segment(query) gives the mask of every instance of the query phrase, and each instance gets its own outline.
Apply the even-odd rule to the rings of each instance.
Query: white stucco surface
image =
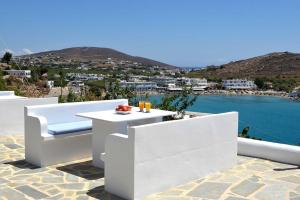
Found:
[[[106,110],[111,110],[121,104],[127,104],[129,100],[123,99],[118,100],[98,101],[69,103],[35,106],[29,106],[25,108],[25,159],[30,163],[40,166],[46,166],[71,161],[91,156],[92,142],[92,130],[58,135],[50,135],[48,132],[48,124],[56,124],[89,120],[89,119],[76,116],[77,113],[86,112]]]
[[[105,111],[80,113],[76,115],[81,117],[88,118],[93,120],[93,132],[92,141],[93,161],[93,165],[97,167],[104,168],[104,161],[100,158],[101,154],[105,152],[105,140],[108,134],[119,133],[127,135],[128,127],[133,126],[154,123],[162,121],[162,117],[167,116],[171,116],[176,114],[176,112],[165,111],[163,110],[151,109],[151,113],[139,112],[139,108],[133,106],[132,113],[127,115],[117,114],[114,109]]]
[[[140,199],[149,194],[156,193],[192,180],[200,178],[213,172],[229,168],[236,164],[237,154],[238,112],[202,116],[189,119],[171,121],[138,126],[129,128],[128,136],[121,134],[112,134],[107,136],[105,148],[105,156],[103,156],[105,161],[105,189],[110,192],[126,199]]]
[[[291,164],[296,165],[300,165],[300,147],[296,146],[289,145],[270,142],[256,140],[244,138],[238,138],[238,154],[241,155],[254,157],[266,159],[283,163]]]
[[[53,104],[57,104],[59,100],[55,97],[47,98],[30,98],[20,97],[12,95],[10,95],[5,98],[1,98],[6,96],[1,96],[0,98],[0,135],[15,134],[24,134],[24,107],[27,106],[34,105]]]

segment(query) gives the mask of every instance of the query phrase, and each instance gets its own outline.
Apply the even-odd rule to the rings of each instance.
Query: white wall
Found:
[[[296,165],[300,165],[300,147],[296,146],[289,145],[270,142],[256,140],[243,138],[238,138],[238,154],[241,155],[254,157],[266,159],[276,161],[278,162],[291,164]]]
[[[0,135],[13,134],[23,134],[24,132],[24,106],[34,105],[49,104],[57,104],[58,102],[58,98],[54,97],[50,98],[37,98],[5,99],[1,99],[0,102]]]
[[[14,91],[0,91],[0,96],[14,96],[14,94],[15,96]]]
[[[171,121],[133,127],[129,129],[128,137],[122,137],[115,134],[107,137],[105,149],[105,189],[110,192],[127,199],[140,199],[147,195],[165,190],[172,187],[200,178],[217,171],[230,168],[236,164],[237,156],[238,113],[234,112],[214,115],[210,115],[181,120]]]

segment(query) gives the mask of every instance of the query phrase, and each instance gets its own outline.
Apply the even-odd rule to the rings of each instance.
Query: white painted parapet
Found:
[[[58,99],[57,97],[45,98],[30,98],[15,96],[13,92],[9,91],[7,91],[6,95],[0,96],[0,135],[15,134],[23,134],[24,132],[24,106],[39,105],[52,104],[56,104],[58,103]],[[1,98],[1,97],[5,97],[6,98]]]
[[[300,147],[296,146],[289,145],[270,142],[256,140],[238,137],[238,154],[241,155],[260,158],[266,159],[283,163],[291,164],[296,165],[300,165]]]
[[[0,97],[7,96],[15,96],[15,95],[14,91],[0,91]]]
[[[117,133],[106,136],[105,153],[102,157],[105,162],[105,190],[126,199],[141,199],[150,194],[160,192],[172,187],[177,186],[192,180],[198,179],[216,171],[231,168],[236,164],[237,156],[238,113],[233,112],[229,113],[215,114],[186,119],[162,122],[146,125],[137,126],[129,128],[128,135],[120,134]]]

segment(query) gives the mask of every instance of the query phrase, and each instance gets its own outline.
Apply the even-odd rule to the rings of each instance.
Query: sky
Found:
[[[1,11],[0,24],[0,52],[12,51],[14,55],[26,54],[43,51],[82,46],[109,47],[132,55],[146,57],[178,66],[195,67],[224,63],[278,51],[300,52],[300,0],[294,0],[152,0],[50,0],[28,0],[24,1],[16,0],[0,0]]]

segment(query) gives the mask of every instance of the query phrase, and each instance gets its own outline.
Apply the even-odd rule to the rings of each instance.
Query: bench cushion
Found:
[[[85,120],[87,121],[83,121],[67,123],[54,124],[48,125],[48,133],[54,135],[67,134],[65,133],[79,132],[83,131],[92,130],[92,120]]]

